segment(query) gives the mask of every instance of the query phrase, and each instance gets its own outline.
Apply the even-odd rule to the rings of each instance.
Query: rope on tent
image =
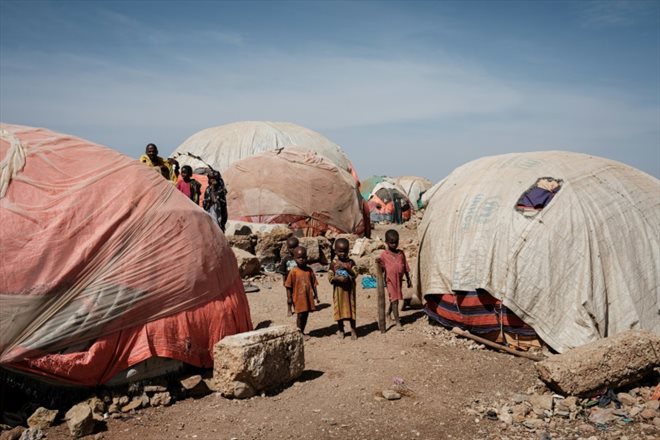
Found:
[[[11,132],[3,128],[0,128],[0,138],[10,143],[10,147],[5,157],[0,163],[0,199],[4,197],[8,188],[10,181],[22,170],[25,165],[26,159],[26,149],[21,143],[19,139]]]

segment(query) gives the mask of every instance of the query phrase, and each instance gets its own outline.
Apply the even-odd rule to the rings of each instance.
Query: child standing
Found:
[[[288,317],[295,312],[297,315],[297,326],[303,334],[307,323],[309,312],[317,310],[314,303],[319,304],[319,301],[316,287],[318,283],[313,271],[307,264],[307,255],[306,248],[299,246],[294,249],[294,259],[297,266],[292,268],[288,274],[285,283],[287,291]]]
[[[385,233],[385,241],[388,248],[380,255],[381,266],[383,267],[386,287],[389,295],[390,304],[388,310],[388,317],[394,316],[394,319],[399,330],[403,330],[399,317],[399,308],[398,310],[399,301],[403,299],[402,288],[403,277],[405,276],[408,288],[412,287],[409,274],[409,269],[404,252],[398,249],[399,239],[399,235],[396,230],[390,229]]]
[[[196,204],[199,205],[199,201],[201,193],[201,184],[191,176],[193,175],[192,168],[188,165],[184,165],[181,169],[182,180],[178,181],[176,185],[176,188],[186,195],[190,199]]]
[[[223,180],[220,173],[217,171],[212,171],[208,178],[209,184],[205,191],[202,208],[209,213],[217,222],[223,232],[224,232],[228,216],[227,209],[227,202],[226,197],[227,191]]]
[[[357,278],[356,264],[353,260],[348,258],[349,250],[349,243],[347,239],[343,238],[339,238],[335,240],[334,247],[336,257],[332,262],[329,269],[329,275],[328,279],[333,286],[333,296],[334,318],[337,321],[338,329],[337,335],[342,339],[345,337],[344,324],[345,319],[349,321],[351,329],[351,340],[357,339],[356,324],[356,276]]]
[[[277,269],[277,272],[283,276],[283,283],[285,283],[288,275],[292,268],[296,266],[296,263],[294,257],[294,250],[299,246],[299,242],[298,238],[294,236],[289,236],[286,241],[286,252],[281,258],[280,264]]]

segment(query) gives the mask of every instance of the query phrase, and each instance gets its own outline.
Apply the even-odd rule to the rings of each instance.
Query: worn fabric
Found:
[[[353,259],[343,262],[336,258],[331,263],[329,268],[328,277],[329,282],[333,285],[333,315],[335,321],[346,319],[356,320],[356,283],[357,273],[356,264]],[[334,280],[339,270],[344,270],[348,272],[349,278],[346,282],[341,284]]]
[[[224,336],[250,330],[252,326],[248,305],[234,254],[220,230],[203,211],[190,203],[174,186],[140,163],[112,150],[75,137],[37,128],[2,124],[0,128],[0,186],[7,190],[0,198],[0,355],[1,367],[20,370],[66,383],[88,386],[102,384],[120,371],[152,356],[165,356],[204,368],[212,366],[214,344]]]
[[[229,191],[227,199],[230,220],[235,220],[256,223],[278,223],[287,225],[291,229],[301,230],[304,235],[315,236],[328,232],[363,234],[365,230],[362,201],[354,178],[346,171],[342,170],[326,158],[313,152],[296,148],[285,148],[281,150],[264,152],[235,163],[223,174]]]
[[[403,300],[402,286],[404,275],[410,271],[404,252],[400,250],[397,253],[391,252],[388,248],[380,254],[380,259],[385,273],[386,287],[390,301],[394,301]]]
[[[419,249],[414,278],[418,295],[450,294],[454,291],[486,290],[534,329],[545,342],[559,352],[631,329],[642,329],[660,333],[660,181],[636,169],[611,160],[575,153],[553,151],[549,152],[520,153],[482,158],[459,167],[430,190],[427,208],[418,229]],[[517,201],[538,179],[545,177],[560,179],[563,183],[552,199],[543,209],[529,215],[515,208]]]
[[[310,267],[302,268],[295,266],[289,273],[285,282],[285,287],[292,290],[292,300],[295,313],[309,312],[316,310],[314,299],[314,290],[318,283],[314,272]]]
[[[354,176],[353,181],[358,182],[357,175],[343,150],[336,144],[317,132],[295,124],[283,122],[253,121],[245,121],[232,123],[205,129],[194,134],[182,143],[172,154],[182,165],[191,165],[193,169],[210,165],[215,169],[224,173],[230,166],[241,160],[267,151],[271,151],[287,147],[298,147],[314,152],[325,157],[340,169],[348,172]],[[189,155],[188,152],[201,158],[203,162]]]

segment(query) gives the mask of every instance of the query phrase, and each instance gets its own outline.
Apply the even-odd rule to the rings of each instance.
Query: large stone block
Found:
[[[249,253],[254,254],[255,252],[255,245],[257,242],[257,235],[234,235],[225,237],[232,248],[237,248]]]
[[[306,248],[308,260],[308,264],[319,263],[324,266],[330,263],[331,247],[330,241],[327,238],[319,236],[320,237],[303,237],[299,238],[299,245]],[[281,246],[279,254],[281,256],[286,254],[286,241]]]
[[[587,396],[593,393],[602,391],[607,388],[619,388],[636,382],[660,366],[660,336],[647,331],[628,331],[612,337],[603,339],[574,349],[562,354],[553,356],[535,365],[540,378],[552,389],[565,395]]]
[[[236,258],[239,270],[240,276],[243,278],[254,276],[259,274],[261,270],[261,265],[257,257],[243,250],[236,248],[231,247],[232,251],[233,251]]]
[[[216,344],[214,348],[214,389],[220,392],[227,397],[248,398],[256,394],[290,382],[300,376],[304,369],[304,350],[302,334],[296,329],[286,326],[276,326],[269,328],[248,332],[226,337]]]
[[[262,265],[277,263],[280,259],[280,250],[284,241],[292,234],[292,231],[288,228],[284,226],[279,226],[266,233],[259,233],[257,243],[255,247],[255,253]]]

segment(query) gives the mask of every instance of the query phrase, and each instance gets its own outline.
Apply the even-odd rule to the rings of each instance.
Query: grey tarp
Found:
[[[536,152],[486,157],[461,166],[429,191],[428,206],[418,231],[420,244],[416,278],[418,295],[449,293],[456,290],[485,289],[535,329],[542,339],[559,352],[630,329],[646,329],[660,334],[660,181],[638,170],[617,162],[587,155],[565,152]],[[534,216],[526,216],[515,209],[517,199],[541,177],[552,177],[563,180],[562,188],[548,205]]]

